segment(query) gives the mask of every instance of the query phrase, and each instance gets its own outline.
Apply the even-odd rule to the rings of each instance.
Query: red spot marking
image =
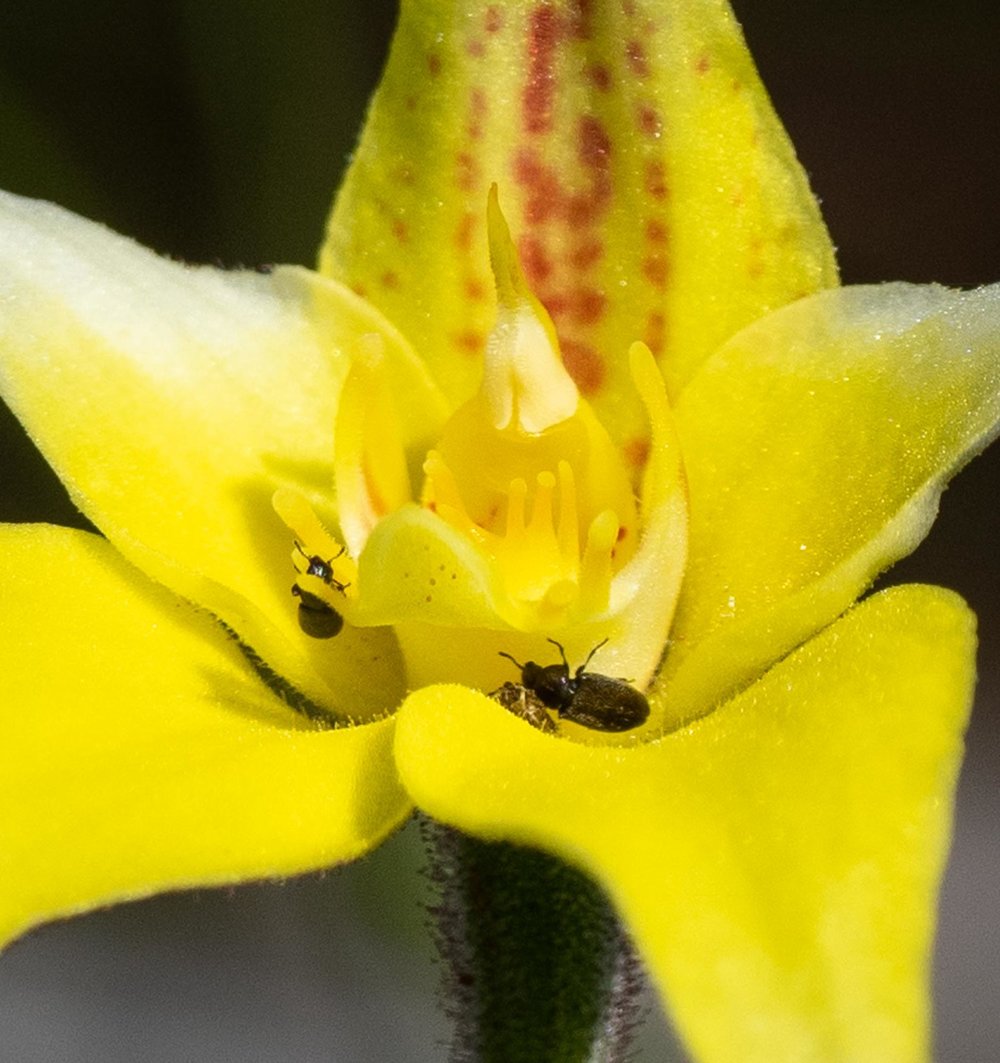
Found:
[[[474,277],[469,277],[465,279],[464,290],[467,298],[472,301],[481,301],[485,299],[487,289],[483,281]]]
[[[557,46],[563,34],[563,29],[556,9],[545,3],[535,8],[529,17],[528,38],[528,74],[522,100],[522,108],[525,131],[530,134],[547,132],[552,126],[552,106],[555,84],[554,62]]]
[[[386,271],[381,275],[380,280],[382,286],[388,289],[394,290],[400,288],[400,280],[398,275],[393,271]]]
[[[406,97],[405,102],[405,106],[407,110],[412,112],[416,110],[417,101],[415,96],[411,94]]]
[[[530,186],[537,183],[543,167],[535,152],[530,149],[523,149],[516,154],[513,165],[515,181],[524,186]]]
[[[620,525],[618,531],[616,535],[616,541],[619,542],[623,541],[628,535],[628,529],[624,526]]]
[[[409,239],[409,227],[406,222],[400,219],[395,219],[392,224],[392,232],[396,239],[401,243],[407,243]]]
[[[589,172],[590,188],[570,195],[565,191],[555,168],[542,163],[537,152],[529,148],[520,150],[514,158],[513,168],[515,180],[525,189],[523,216],[527,226],[532,227],[559,219],[573,229],[591,225],[606,206],[612,191],[610,165],[611,141],[603,125],[595,116],[583,116],[578,124],[578,156],[582,165]]]
[[[403,164],[395,171],[393,177],[399,183],[408,186],[413,186],[415,176],[413,168],[408,164]]]
[[[650,105],[644,104],[639,107],[637,113],[637,124],[641,132],[650,137],[655,137],[662,131],[662,122],[658,111]]]
[[[478,167],[475,158],[468,152],[459,152],[456,156],[456,184],[462,191],[473,191],[476,185],[478,176]]]
[[[711,60],[707,53],[702,53],[695,62],[695,70],[698,75],[703,76],[708,73],[711,67]]]
[[[646,221],[645,230],[645,234],[648,241],[657,244],[662,244],[666,242],[667,238],[667,229],[665,224],[661,219],[652,218]]]
[[[625,442],[623,446],[623,454],[627,463],[634,468],[639,469],[644,467],[649,457],[651,447],[648,438],[638,437]]]
[[[466,50],[468,55],[473,58],[482,58],[485,53],[485,45],[481,38],[473,38],[468,41],[466,45]]]
[[[606,92],[610,91],[612,83],[612,78],[609,70],[604,64],[595,64],[589,68],[587,74],[591,83],[599,92]]]
[[[625,47],[625,52],[628,63],[631,70],[637,77],[644,78],[649,76],[649,67],[647,58],[642,45],[638,40],[630,40]]]
[[[605,368],[599,356],[591,346],[583,342],[572,340],[563,340],[561,344],[564,363],[583,395],[592,395],[597,393],[603,385],[605,376]]]
[[[661,355],[665,347],[666,333],[666,322],[665,315],[659,311],[653,311],[648,314],[643,340],[654,355]]]
[[[540,287],[551,276],[553,269],[553,264],[542,243],[536,236],[525,234],[519,239],[518,248],[523,267],[527,278],[533,287]]]
[[[427,57],[427,64],[429,73],[432,77],[436,77],[440,74],[441,68],[441,59],[439,55],[435,53],[429,53]]]
[[[469,355],[477,355],[481,353],[483,349],[485,340],[484,336],[479,332],[472,330],[467,330],[452,336],[453,341],[460,351]]]
[[[469,119],[467,125],[467,133],[472,140],[481,139],[484,123],[488,109],[488,101],[485,93],[481,88],[477,87],[471,90],[470,96]]]
[[[542,298],[543,303],[551,316],[558,321],[562,319],[567,315],[570,308],[570,298],[564,293],[553,292],[545,294]]]
[[[553,192],[559,192],[557,180],[552,176],[546,184],[535,189],[530,199],[525,203],[524,214],[526,222],[530,225],[541,225],[556,215],[559,208],[559,199],[555,196],[546,193],[546,187],[550,187]]]
[[[592,239],[574,248],[570,255],[570,263],[578,271],[585,271],[601,259],[604,252],[603,244],[600,240]]]
[[[665,289],[668,272],[668,262],[664,255],[657,253],[652,253],[642,262],[642,269],[645,276],[653,286],[661,290]]]
[[[544,223],[557,215],[563,198],[563,193],[558,177],[553,169],[543,165],[532,150],[528,149],[519,152],[514,161],[514,179],[525,188],[526,194],[523,210],[525,221],[532,226]]]
[[[582,165],[591,171],[592,187],[590,197],[589,210],[581,217],[579,211],[571,209],[568,213],[568,219],[572,224],[592,219],[598,208],[611,194],[610,158],[612,146],[611,141],[602,123],[595,116],[587,115],[580,119],[578,130],[579,146],[579,157]]]
[[[357,295],[362,298],[367,298],[367,287],[359,282],[355,282],[350,285],[351,290]]]
[[[622,0],[622,10],[624,15],[628,18],[634,17],[636,13],[636,5],[635,0]]]
[[[593,325],[603,316],[606,305],[606,296],[596,289],[582,288],[570,294],[571,313],[574,319],[579,325]]]
[[[455,232],[455,242],[458,249],[463,252],[468,252],[471,248],[473,235],[477,221],[477,216],[471,212],[467,212],[462,217],[459,222]]]
[[[663,164],[658,160],[651,160],[646,164],[645,173],[645,190],[652,198],[663,201],[667,195],[667,189]]]
[[[591,34],[590,18],[591,0],[572,0],[571,31],[573,37],[580,40],[586,40],[590,38]]]
[[[502,29],[504,22],[504,12],[500,6],[495,4],[490,6],[486,9],[485,16],[485,29],[487,33],[497,33]]]
[[[583,194],[567,198],[565,212],[567,221],[571,227],[575,228],[588,226],[594,223],[598,215],[600,207],[599,199],[604,199],[591,194]]]
[[[594,116],[588,115],[581,118],[578,132],[580,161],[586,166],[593,169],[608,169],[611,148],[611,141],[602,123]]]

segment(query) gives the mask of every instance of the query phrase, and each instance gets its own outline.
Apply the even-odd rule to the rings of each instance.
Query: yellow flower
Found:
[[[1000,290],[963,293],[904,285],[839,289],[827,233],[726,6],[717,0],[485,3],[412,0],[404,6],[390,64],[332,219],[319,273],[286,266],[264,276],[178,266],[49,205],[0,199],[0,381],[5,397],[105,538],[45,526],[2,529],[4,723],[0,759],[0,932],[8,939],[41,920],[168,888],[304,871],[360,856],[418,808],[473,834],[534,844],[592,872],[612,895],[693,1052],[702,1060],[920,1059],[927,1050],[926,963],[973,668],[972,618],[953,594],[932,587],[900,587],[850,607],[878,573],[926,534],[946,476],[991,439],[1000,418]],[[590,668],[648,689],[650,720],[616,735],[562,720],[555,735],[531,727],[482,693],[518,676],[502,652],[551,664],[555,637],[575,667],[603,640]],[[495,201],[484,207],[495,181],[514,239]]]

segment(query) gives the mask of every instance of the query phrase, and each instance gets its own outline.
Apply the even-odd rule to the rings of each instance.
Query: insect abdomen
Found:
[[[608,732],[622,732],[637,727],[646,721],[650,711],[648,701],[643,693],[621,680],[595,673],[585,673],[578,678],[575,694],[570,702],[558,710],[561,717],[592,729]]]

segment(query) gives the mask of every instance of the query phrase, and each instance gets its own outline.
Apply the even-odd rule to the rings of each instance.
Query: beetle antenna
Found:
[[[314,555],[310,555],[297,539],[292,541],[295,548],[307,561],[312,561]],[[346,551],[346,546],[342,544],[340,550],[334,555],[324,561],[325,564],[332,565],[333,561],[343,556]]]
[[[563,664],[566,668],[568,673],[570,668],[563,645],[554,639],[550,638],[546,638],[550,643],[557,647],[561,655]]]
[[[583,663],[577,671],[577,675],[582,674],[591,660],[598,650],[604,646],[609,641],[609,637],[605,637],[601,642],[594,646]]]
[[[523,672],[524,666],[511,655],[503,651],[498,651],[498,655],[502,657],[506,658],[516,665],[515,666]]]

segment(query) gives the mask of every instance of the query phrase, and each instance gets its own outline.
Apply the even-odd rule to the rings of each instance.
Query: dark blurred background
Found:
[[[89,0],[7,0],[0,8],[0,188],[57,202],[184,260],[250,265],[276,261],[312,263],[330,200],[379,72],[395,16],[391,0]],[[20,1063],[200,1062],[299,1063],[306,1061],[413,1063],[443,1059],[447,1028],[435,1011],[435,971],[421,927],[418,845],[407,831],[371,859],[351,868],[286,884],[172,896],[41,929],[0,958],[0,1057]],[[971,286],[1000,279],[1000,216],[996,177],[1000,163],[1000,7],[963,0],[866,0],[864,4],[737,0],[736,6],[762,74],[823,205],[847,283],[899,279]],[[891,578],[942,583],[962,592],[981,616],[981,681],[960,795],[955,850],[946,883],[936,959],[937,1059],[943,1063],[984,1063],[1000,1057],[1000,524],[995,503],[1000,487],[1000,452],[976,460],[947,491],[933,535]],[[5,409],[0,409],[0,520],[79,521],[66,496]],[[657,1062],[675,1057],[662,1019],[654,1013],[640,1058]]]

